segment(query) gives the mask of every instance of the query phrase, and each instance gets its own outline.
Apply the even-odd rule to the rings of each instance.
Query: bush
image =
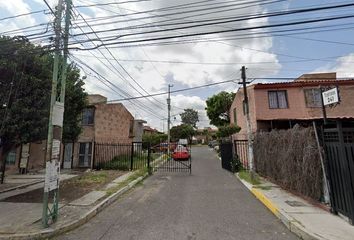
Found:
[[[230,163],[231,165],[231,170],[233,173],[240,172],[238,171],[242,170],[242,165],[241,161],[240,161],[238,156],[236,154],[236,157],[235,155]]]

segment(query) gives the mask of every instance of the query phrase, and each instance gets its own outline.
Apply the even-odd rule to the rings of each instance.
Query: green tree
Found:
[[[221,126],[218,128],[217,134],[216,132],[217,137],[222,138],[230,137],[231,135],[240,131],[240,127],[236,125],[232,124],[229,125]]]
[[[32,44],[24,38],[18,38],[0,37],[0,132],[2,156],[6,155],[8,150],[18,144],[26,143],[46,139],[48,122],[53,60],[53,55],[41,47]],[[82,88],[83,83],[80,78],[79,71],[74,65],[70,65],[68,70],[67,89],[65,105],[64,122],[64,137],[76,138],[81,130],[79,123],[79,117],[85,104],[86,94]]]
[[[184,109],[184,112],[180,114],[182,123],[185,124],[193,126],[195,128],[196,128],[196,124],[199,120],[198,115],[198,111],[194,110],[195,109],[187,108],[189,109]]]
[[[190,140],[195,133],[196,132],[192,126],[187,124],[183,124],[179,125],[172,127],[170,131],[171,137],[172,139],[176,141],[179,139],[188,139]]]
[[[217,126],[223,126],[229,124],[230,120],[229,110],[232,104],[233,100],[235,96],[235,93],[222,91],[222,92],[219,93],[207,99],[206,102],[207,108],[206,106],[207,115],[210,120],[210,124]]]
[[[150,146],[155,146],[162,142],[166,141],[167,139],[167,134],[159,133],[152,133],[148,134],[143,134],[142,139],[145,147],[146,144],[144,143],[150,143]]]

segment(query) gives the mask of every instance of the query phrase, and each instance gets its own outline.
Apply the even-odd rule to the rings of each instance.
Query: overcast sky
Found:
[[[75,61],[82,70],[82,74],[87,76],[85,89],[90,93],[97,93],[107,96],[109,100],[166,92],[169,84],[173,84],[172,90],[176,90],[233,79],[234,82],[172,94],[172,126],[180,123],[179,113],[185,108],[198,109],[200,121],[198,127],[210,126],[205,113],[205,99],[223,90],[230,91],[237,91],[241,65],[246,65],[248,78],[295,78],[306,73],[314,72],[337,71],[337,77],[354,77],[354,45],[352,40],[354,36],[354,23],[353,18],[277,28],[269,28],[230,32],[166,40],[162,42],[141,42],[142,39],[228,30],[306,20],[349,15],[353,13],[354,7],[347,7],[315,12],[273,17],[252,19],[205,26],[154,33],[146,33],[146,31],[166,29],[196,24],[201,21],[247,15],[291,10],[295,9],[321,7],[339,4],[353,3],[353,1],[305,0],[282,1],[258,0],[241,1],[223,0],[183,0],[177,1],[167,0],[136,1],[132,0],[73,0],[75,8],[70,40],[72,47],[89,48],[104,42],[113,44],[90,51],[81,51],[71,50],[71,60]],[[44,31],[47,27],[46,23],[52,22],[53,18],[43,0],[9,0],[0,2],[0,18],[42,10],[46,11],[0,21],[0,34],[12,35],[27,35]],[[131,112],[135,118],[146,119],[149,125],[162,130],[166,130],[167,107],[166,102],[167,94],[152,98],[126,101],[122,102]],[[52,25],[47,25],[49,32],[31,40],[37,44],[48,44],[48,38],[53,35]],[[47,0],[51,8],[55,7],[57,0]],[[13,32],[13,30],[39,25],[35,28]],[[86,39],[97,39],[97,35],[101,40],[93,43]],[[96,3],[111,3],[107,5],[88,6]],[[138,39],[138,43],[128,43]],[[84,36],[83,31],[90,34]]]

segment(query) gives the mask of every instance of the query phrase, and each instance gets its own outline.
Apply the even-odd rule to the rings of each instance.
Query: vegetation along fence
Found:
[[[247,169],[249,168],[248,159],[248,141],[246,140],[235,140],[234,143],[234,149],[235,153],[239,160],[242,166],[242,168]]]
[[[255,135],[254,146],[254,157],[256,170],[259,174],[269,178],[285,188],[299,193],[315,200],[321,200],[323,189],[323,176],[319,154],[313,128],[302,128],[296,125],[294,128],[287,130],[274,130],[270,132],[260,132]]]
[[[134,142],[132,143],[127,143],[123,144],[115,143],[95,143],[94,150],[94,168],[99,169],[127,170],[134,170],[141,169],[146,167],[150,167],[151,154],[150,148],[143,149],[143,142]]]

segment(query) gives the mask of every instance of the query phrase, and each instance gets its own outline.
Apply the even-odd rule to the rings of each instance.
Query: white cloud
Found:
[[[337,77],[340,78],[354,78],[354,53],[350,53],[350,54],[341,57],[337,59],[336,60],[335,62],[316,69],[314,72],[337,72]]]

